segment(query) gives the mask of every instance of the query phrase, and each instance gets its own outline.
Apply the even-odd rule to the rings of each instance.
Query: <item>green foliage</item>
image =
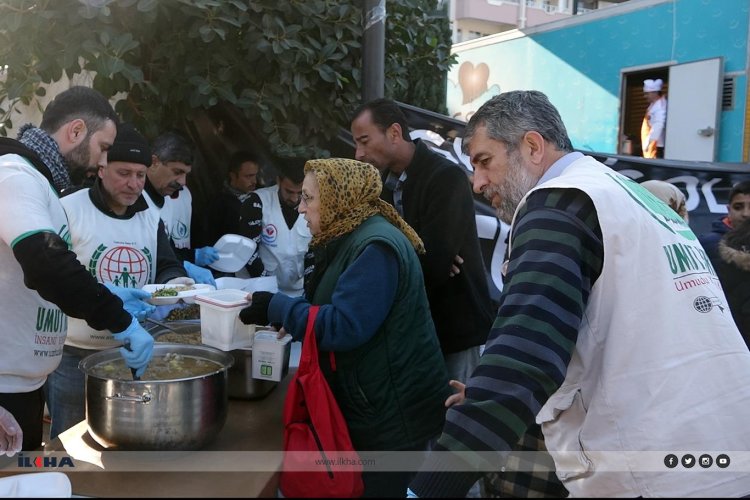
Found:
[[[12,112],[17,105],[33,105],[43,89],[40,85],[87,70],[95,72],[93,86],[109,97],[124,91],[128,97],[118,102],[116,109],[125,120],[133,122],[150,138],[167,127],[183,127],[196,110],[207,110],[220,103],[233,105],[261,130],[276,153],[318,152],[346,121],[361,97],[362,6],[347,0],[15,0],[0,3],[0,65],[8,65],[4,79],[0,76],[0,121],[11,123]],[[446,19],[427,14],[437,3],[433,0],[397,0],[388,2],[386,81],[386,94],[399,100],[438,111],[443,109],[445,72],[453,61],[449,53],[450,36]]]
[[[451,30],[445,8],[441,11],[436,10],[436,0],[400,0],[396,2],[387,2],[385,81],[386,85],[385,95],[400,101],[441,113],[446,113],[445,100],[445,89],[447,73],[451,65],[456,62],[455,55],[451,55]]]

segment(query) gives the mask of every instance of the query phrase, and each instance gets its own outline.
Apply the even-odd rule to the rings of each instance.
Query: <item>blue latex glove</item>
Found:
[[[406,498],[420,498],[409,488],[407,488],[407,491]]]
[[[219,259],[219,252],[215,248],[210,246],[205,247],[196,249],[195,252],[195,264],[199,266],[204,267],[214,262]]]
[[[143,320],[155,311],[156,307],[143,301],[151,298],[151,294],[141,289],[127,288],[117,286],[107,282],[105,285],[111,293],[117,296],[122,300],[124,309],[140,321]]]
[[[130,325],[124,331],[112,334],[116,340],[122,342],[125,347],[120,348],[120,353],[130,368],[136,369],[136,376],[141,377],[148,365],[152,357],[154,341],[153,337],[139,324],[138,320],[134,317]]]
[[[193,264],[188,261],[184,261],[183,266],[187,273],[189,277],[193,279],[196,283],[205,284],[209,284],[216,287],[216,283],[210,270],[197,266]]]

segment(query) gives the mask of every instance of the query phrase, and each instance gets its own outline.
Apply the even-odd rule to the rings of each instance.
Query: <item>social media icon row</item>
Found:
[[[675,468],[680,462],[684,468],[691,468],[697,463],[704,468],[709,468],[713,465],[714,461],[713,457],[707,453],[699,456],[697,462],[693,455],[689,454],[685,454],[680,459],[674,454],[669,454],[665,456],[664,461],[665,466],[669,468]],[[729,456],[725,454],[721,454],[716,456],[716,466],[720,468],[725,468],[729,466],[730,462]]]

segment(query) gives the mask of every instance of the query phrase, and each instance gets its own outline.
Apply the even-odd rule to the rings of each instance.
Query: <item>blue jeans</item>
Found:
[[[50,440],[54,439],[61,433],[77,424],[85,419],[85,377],[83,372],[77,368],[80,360],[97,351],[77,348],[65,345],[63,351],[61,363],[55,371],[49,375],[44,387],[47,404],[51,416]]]

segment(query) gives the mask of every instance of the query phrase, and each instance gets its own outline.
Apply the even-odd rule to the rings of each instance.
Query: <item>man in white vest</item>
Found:
[[[195,249],[191,248],[190,234],[192,211],[192,196],[186,185],[188,174],[192,171],[193,151],[192,144],[181,134],[174,131],[168,131],[157,137],[152,144],[152,162],[147,171],[147,178],[144,191],[146,199],[153,208],[158,211],[179,258],[183,261],[190,277],[199,283],[215,284],[211,271],[204,267],[219,259],[218,251],[210,246]]]
[[[301,194],[301,188],[304,177],[304,160],[297,158],[281,158],[278,165],[279,171],[276,185],[254,191],[262,202],[262,229],[259,253],[265,269],[265,274],[276,275],[279,291],[291,296],[299,296],[303,294],[304,258],[307,252],[311,235],[303,216],[297,212]],[[246,200],[240,212],[241,221],[248,217],[242,215],[252,208]]]
[[[101,167],[93,187],[79,190],[62,198],[61,202],[68,218],[72,248],[81,264],[101,283],[136,289],[154,283],[194,284],[175,255],[158,213],[150,208],[142,195],[148,166],[152,160],[147,140],[131,124],[121,124],[115,141],[108,151],[107,165]],[[48,378],[46,389],[47,402],[52,420],[50,435],[51,439],[84,419],[85,385],[84,373],[78,369],[79,362],[92,353],[119,345],[109,330],[94,330],[82,320],[70,317],[68,321],[68,332],[60,365]]]
[[[544,94],[536,91],[512,91],[492,98],[471,117],[462,142],[474,168],[474,190],[489,199],[501,220],[512,224],[509,240],[510,257],[500,307],[480,362],[466,386],[464,403],[448,409],[443,433],[412,483],[408,495],[461,497],[483,471],[504,468],[510,448],[534,421],[542,426],[546,446],[555,461],[556,473],[572,497],[707,496],[739,497],[750,495],[750,470],[742,461],[750,448],[750,354],[732,319],[723,292],[707,255],[684,220],[639,184],[573,149],[559,114]]]

